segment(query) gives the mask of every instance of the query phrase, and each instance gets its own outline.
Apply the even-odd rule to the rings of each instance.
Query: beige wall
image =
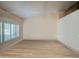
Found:
[[[31,17],[27,19],[26,20],[25,22],[24,20],[23,31],[23,38],[27,40],[52,40],[57,38],[57,13],[52,13],[54,14],[50,14],[43,16],[39,16]]]

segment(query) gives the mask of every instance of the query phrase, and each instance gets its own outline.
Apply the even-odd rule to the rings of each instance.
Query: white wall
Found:
[[[66,45],[78,51],[79,51],[79,10],[76,11],[64,17],[59,20],[58,21],[58,40],[65,44]]]
[[[41,16],[29,17],[31,18],[26,19],[26,21],[24,21],[23,32],[23,38],[27,40],[52,40],[57,38],[57,16],[56,13],[53,17],[53,15]]]

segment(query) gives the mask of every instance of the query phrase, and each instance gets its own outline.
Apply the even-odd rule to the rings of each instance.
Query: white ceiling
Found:
[[[6,2],[4,1],[0,1],[0,7],[1,7],[9,11],[10,12],[15,14],[21,17],[26,18],[32,16],[42,15],[55,12],[62,11],[66,10],[68,8],[73,4],[77,2],[73,1],[75,2],[71,1],[72,2],[66,1],[10,1]]]

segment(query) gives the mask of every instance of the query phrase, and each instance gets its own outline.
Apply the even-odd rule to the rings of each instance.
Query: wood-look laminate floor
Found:
[[[2,52],[0,52],[0,57],[4,57],[5,59],[5,57],[16,58],[16,57],[21,58],[29,58],[27,57],[34,58],[32,57],[36,58],[36,57],[40,58],[43,57],[41,58],[46,57],[47,59],[47,57],[51,58],[55,57],[53,58],[61,58],[59,57],[63,58],[67,58],[68,56],[68,58],[79,57],[79,55],[78,55],[69,49],[67,48],[57,41],[51,41],[53,40],[48,41],[47,39],[47,41],[41,40],[24,40],[20,42],[7,50]]]

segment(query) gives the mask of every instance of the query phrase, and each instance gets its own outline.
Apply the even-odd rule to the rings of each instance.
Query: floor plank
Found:
[[[49,58],[47,57],[52,58],[50,57],[54,58],[52,57],[57,58],[61,58],[59,57],[64,58],[68,58],[66,57],[70,58],[75,57],[79,57],[79,55],[78,55],[69,49],[67,48],[63,45],[57,41],[51,40],[48,41],[47,39],[47,41],[43,40],[24,40],[20,42],[14,46],[5,51],[1,52],[0,53],[0,57],[5,57],[3,58],[8,57],[14,57],[12,58],[16,57],[21,58],[26,58],[30,57],[31,58],[35,57],[36,59],[36,57],[41,58],[42,56],[42,58],[44,57]]]

